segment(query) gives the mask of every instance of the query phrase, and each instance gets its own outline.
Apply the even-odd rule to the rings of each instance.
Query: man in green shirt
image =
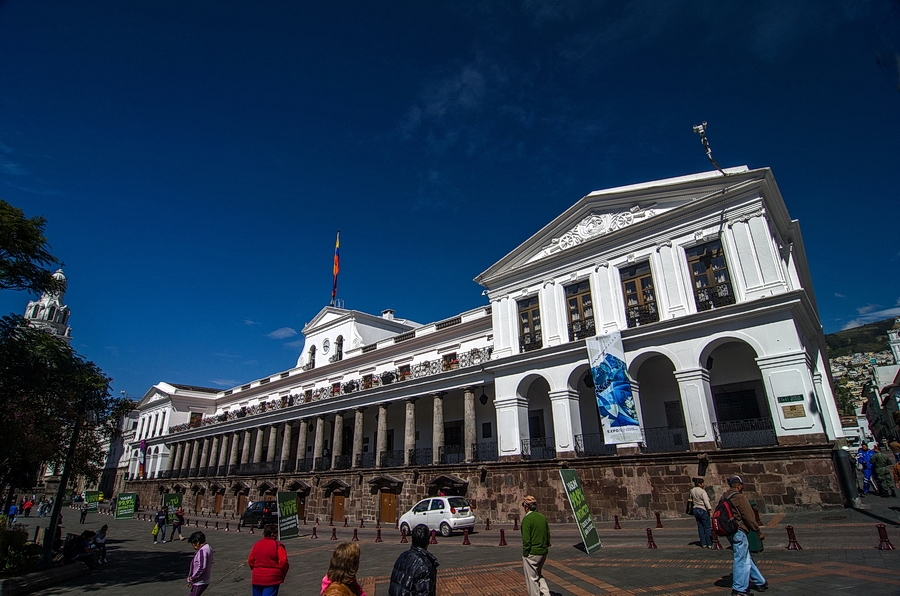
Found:
[[[549,586],[541,573],[551,545],[549,526],[545,516],[536,511],[537,505],[536,497],[528,495],[523,498],[522,506],[525,512],[521,525],[521,530],[523,545],[523,568],[529,596],[550,596]]]

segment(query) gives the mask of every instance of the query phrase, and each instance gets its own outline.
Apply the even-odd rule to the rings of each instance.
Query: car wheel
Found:
[[[400,526],[401,533],[405,532],[406,536],[410,536],[410,529],[409,525],[405,522],[402,522]]]
[[[451,536],[452,529],[451,528],[449,524],[445,522],[443,522],[440,526],[440,532],[443,537],[447,537]]]

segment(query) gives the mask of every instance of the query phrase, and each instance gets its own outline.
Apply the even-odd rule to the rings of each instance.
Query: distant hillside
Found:
[[[889,349],[887,331],[894,326],[894,318],[881,321],[825,335],[828,350],[828,354],[830,358],[868,352],[879,352]]]

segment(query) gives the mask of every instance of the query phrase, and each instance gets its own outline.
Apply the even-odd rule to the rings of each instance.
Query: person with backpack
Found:
[[[758,524],[748,498],[743,493],[743,481],[739,475],[727,478],[729,489],[722,496],[713,515],[713,528],[716,533],[727,537],[732,546],[733,554],[733,563],[732,596],[749,596],[750,582],[752,580],[757,591],[762,592],[768,589],[768,583],[757,567],[750,554],[748,533],[757,531],[760,541],[765,537]]]

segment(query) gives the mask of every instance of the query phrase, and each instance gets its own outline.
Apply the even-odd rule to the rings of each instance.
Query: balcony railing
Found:
[[[735,421],[721,422],[712,423],[719,448],[738,448],[777,445],[777,438],[772,420],[768,418]]]
[[[334,457],[334,469],[339,470],[350,469],[352,461],[352,455],[339,455]]]
[[[568,324],[569,341],[574,341],[590,337],[594,337],[596,333],[595,323],[593,318],[586,318],[579,321],[574,321]]]
[[[701,288],[696,288],[694,292],[698,311],[704,311],[724,306],[735,304],[736,300],[731,283],[728,281],[713,286],[709,286]]]
[[[652,304],[630,306],[626,307],[627,328],[631,328],[659,321],[659,314],[656,304]]]
[[[314,461],[314,471],[326,471],[331,469],[331,456],[323,456],[321,457],[316,457]]]
[[[541,438],[522,439],[522,454],[523,458],[533,460],[544,460],[556,458],[555,441],[554,437],[539,437]]]
[[[465,459],[465,453],[463,447],[460,445],[446,445],[439,447],[439,460],[441,464],[453,464],[462,463]]]
[[[576,455],[580,457],[611,455],[617,455],[616,445],[609,445],[604,443],[604,435],[599,433],[594,434],[584,434],[575,436],[575,445]]]
[[[295,471],[299,473],[302,472],[308,472],[312,471],[313,467],[313,459],[310,457],[306,457],[302,458],[298,458],[296,461],[296,467]]]
[[[221,465],[217,466],[217,475],[221,477],[222,476],[226,476],[227,474],[227,470],[228,466],[226,465]]]
[[[384,451],[380,453],[380,467],[398,467],[404,465],[404,454],[403,450],[392,450],[390,451]]]
[[[194,467],[195,468],[190,468],[188,472],[188,477],[197,477],[198,475],[198,468]]]
[[[456,362],[451,364],[441,358],[412,365],[408,371],[397,369],[383,371],[367,380],[361,378],[351,379],[335,387],[330,385],[311,390],[309,394],[284,396],[252,406],[247,406],[201,419],[192,423],[185,423],[169,427],[169,435],[194,428],[226,422],[262,413],[347,394],[376,388],[395,382],[401,382],[442,373],[446,371],[480,365],[491,360],[493,346],[481,347],[457,354]],[[541,348],[540,333],[536,333],[537,344],[528,350]]]
[[[543,347],[542,340],[542,333],[538,330],[537,332],[520,335],[520,352],[526,352],[539,349]]]
[[[473,457],[474,461],[499,461],[499,452],[497,442],[482,442],[482,443],[473,443]]]
[[[652,427],[643,429],[644,437],[644,446],[643,451],[649,453],[687,451],[690,447],[686,430],[684,427]]]
[[[356,466],[363,469],[375,468],[376,462],[375,454],[372,452],[364,452],[357,455]]]
[[[429,447],[426,448],[412,449],[408,450],[409,464],[410,466],[416,465],[421,466],[433,464],[433,449]]]
[[[281,462],[281,473],[293,473],[295,470],[297,462],[296,460],[288,459],[290,460],[285,460]]]
[[[264,462],[246,463],[241,465],[239,472],[242,475],[273,475],[277,473],[278,467],[277,462],[272,461],[270,462]]]

